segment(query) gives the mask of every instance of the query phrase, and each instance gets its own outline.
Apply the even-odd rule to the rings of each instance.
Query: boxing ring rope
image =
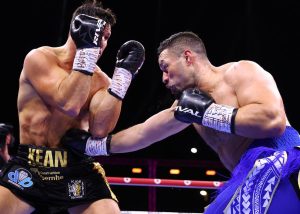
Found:
[[[107,177],[108,181],[111,185],[115,185],[136,186],[157,187],[166,187],[187,188],[191,188],[212,189],[217,189],[222,186],[225,182],[217,181],[211,181],[189,180],[168,179],[150,178],[142,178],[120,177]]]
[[[223,165],[219,162],[213,161],[185,160],[174,160],[138,158],[135,159],[131,158],[123,158],[110,156],[109,158],[104,156],[99,156],[98,161],[105,167],[106,165],[110,166],[114,165],[119,166],[141,166],[148,170],[148,178],[121,177],[106,176],[108,183],[112,186],[135,186],[144,187],[148,188],[148,211],[121,211],[121,214],[180,214],[173,212],[157,212],[157,187],[174,188],[201,189],[217,189],[223,185],[226,181],[207,181],[193,180],[165,179],[157,178],[157,169],[159,166],[170,167],[174,166],[179,167],[186,167],[205,168],[209,166],[214,169],[223,169]]]
[[[112,185],[135,186],[140,186],[149,187],[152,189],[149,193],[149,211],[121,211],[122,214],[183,214],[185,213],[173,212],[153,212],[154,209],[155,211],[155,195],[154,197],[155,192],[153,192],[153,188],[156,187],[190,188],[207,189],[217,189],[225,183],[221,181],[211,181],[189,180],[170,179],[148,178],[143,178],[121,177],[111,177],[107,177],[108,182]],[[200,213],[188,213],[191,214],[202,214]]]

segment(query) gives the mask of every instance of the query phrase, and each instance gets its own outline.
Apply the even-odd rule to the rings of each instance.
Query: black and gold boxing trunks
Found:
[[[82,204],[89,203],[101,199],[112,199],[116,201],[118,200],[111,190],[106,178],[104,170],[100,164],[90,157],[80,156],[64,149],[55,149],[44,147],[39,147],[31,145],[20,145],[16,156],[12,158],[2,169],[0,176],[0,185],[9,189],[17,196],[32,206],[42,213],[54,213]]]

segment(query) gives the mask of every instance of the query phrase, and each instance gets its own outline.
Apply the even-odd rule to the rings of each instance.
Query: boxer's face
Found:
[[[190,87],[192,79],[191,72],[188,70],[190,69],[187,63],[184,53],[180,54],[179,56],[167,49],[164,49],[159,56],[158,62],[161,70],[163,74],[162,80],[166,87],[171,90],[171,93],[175,95],[175,96],[179,94],[185,89],[189,87]]]
[[[111,26],[108,24],[107,24],[104,29],[102,38],[101,39],[100,44],[101,50],[99,54],[98,59],[100,58],[107,46],[109,38],[110,38],[111,34]]]

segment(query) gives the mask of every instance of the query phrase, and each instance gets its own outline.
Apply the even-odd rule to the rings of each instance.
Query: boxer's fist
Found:
[[[117,56],[116,67],[123,68],[131,72],[131,74],[135,74],[141,67],[142,66],[145,59],[145,50],[143,46],[140,42],[134,40],[130,40],[130,41],[125,42],[120,48],[117,54]]]
[[[190,88],[185,90],[184,90],[179,100],[174,113],[175,118],[182,122],[191,123],[197,123],[204,126],[212,128],[219,131],[235,134],[235,119],[238,109],[234,107],[220,104],[216,104],[213,98],[208,94],[198,89],[194,88]]]
[[[145,50],[143,46],[139,41],[131,40],[124,43],[120,48],[117,54],[117,59],[114,73],[113,75],[111,84],[108,90],[110,94],[114,96],[119,99],[123,100],[130,85],[131,81],[133,77],[138,71],[142,66],[145,59]]]
[[[101,19],[82,14],[76,16],[71,25],[70,33],[73,40],[77,48],[77,49],[73,64],[73,70],[89,75],[93,75],[96,67],[96,62],[98,61],[99,55],[101,52],[101,42],[106,22]]]
[[[79,49],[86,48],[91,48],[100,47],[101,42],[101,38],[103,35],[103,31],[105,27],[106,22],[104,20],[89,16],[84,14],[79,14],[81,15],[76,16],[74,20],[71,25],[71,29],[70,32],[71,36],[75,43],[77,48]]]
[[[194,122],[200,124],[202,124],[203,115],[208,108],[214,101],[212,97],[211,97],[207,94],[195,88],[190,88],[183,91],[181,96],[176,107],[174,115],[177,120],[188,123],[192,123]]]
[[[83,157],[87,155],[88,156],[96,156],[105,155],[105,156],[109,155],[109,153],[111,134],[107,137],[103,138],[93,138],[90,133],[87,132],[83,130],[77,129],[69,129],[61,139],[61,144],[66,148],[70,150],[75,154],[78,156]]]

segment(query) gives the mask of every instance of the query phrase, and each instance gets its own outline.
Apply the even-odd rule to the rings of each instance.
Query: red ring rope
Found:
[[[108,181],[111,185],[115,185],[136,186],[147,186],[164,187],[168,187],[189,188],[194,188],[213,189],[217,189],[222,186],[225,182],[217,181],[209,181],[189,180],[165,179],[151,178],[141,178],[121,177],[107,177]]]

